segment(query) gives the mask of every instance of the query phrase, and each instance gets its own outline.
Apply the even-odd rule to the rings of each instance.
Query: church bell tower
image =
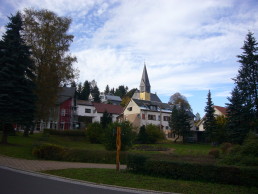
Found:
[[[151,87],[149,81],[148,75],[147,72],[146,66],[144,63],[144,67],[141,80],[140,85],[140,98],[141,100],[145,100],[150,101],[151,99],[150,100]]]

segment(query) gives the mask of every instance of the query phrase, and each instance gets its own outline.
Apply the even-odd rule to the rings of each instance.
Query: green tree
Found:
[[[41,120],[47,120],[50,112],[49,110],[54,107],[57,97],[59,91],[59,87],[65,83],[71,82],[76,76],[76,71],[73,67],[73,63],[76,62],[76,57],[70,56],[72,55],[68,53],[70,45],[73,40],[73,36],[67,33],[71,23],[71,19],[64,17],[59,17],[53,12],[46,10],[41,10],[25,9],[23,14],[24,24],[24,37],[27,45],[31,46],[32,58],[34,61],[36,66],[35,71],[36,77],[35,81],[37,88],[36,87],[37,101],[37,118]]]
[[[147,144],[148,143],[148,139],[145,126],[144,124],[142,127],[141,125],[139,132],[137,136],[137,142],[141,144]]]
[[[216,129],[216,133],[214,138],[215,142],[219,143],[220,144],[224,142],[226,142],[226,136],[227,138],[226,132],[227,120],[225,116],[223,115],[218,115],[215,119]]]
[[[76,88],[76,95],[78,99],[83,99],[81,98],[82,92],[82,88],[83,90],[82,84],[80,81],[78,85]]]
[[[214,141],[214,135],[216,132],[216,125],[214,113],[215,111],[213,106],[214,106],[212,101],[211,94],[210,90],[209,89],[207,100],[206,106],[204,111],[205,111],[204,126],[206,137],[208,142],[209,141]]]
[[[93,101],[96,102],[98,102],[99,104],[100,100],[100,96],[99,87],[98,89],[97,85],[95,85],[91,92],[93,97]]]
[[[116,131],[117,127],[121,127],[121,150],[127,150],[132,147],[134,139],[135,139],[135,135],[133,131],[133,128],[131,123],[127,121],[122,121],[124,122],[118,123],[119,122],[110,123],[108,127],[105,130],[104,144],[107,150],[116,150]]]
[[[104,130],[101,124],[97,122],[95,122],[90,124],[89,124],[86,131],[86,137],[88,137],[89,141],[92,143],[101,143],[103,142],[104,134]]]
[[[111,123],[112,123],[112,115],[105,110],[102,117],[101,118],[101,124],[104,129]]]
[[[147,142],[145,143],[152,144],[156,143],[160,140],[163,140],[165,137],[164,133],[162,133],[164,132],[160,130],[158,126],[151,124],[147,124],[145,128],[146,133],[147,135],[146,140],[147,138]]]
[[[109,85],[107,85],[104,93],[107,94],[111,93],[110,92],[110,90]]]
[[[9,17],[10,23],[6,26],[7,30],[3,36],[3,40],[0,41],[0,120],[3,127],[2,143],[7,143],[9,125],[14,124],[19,124],[25,126],[25,136],[27,136],[29,127],[31,126],[34,118],[35,104],[35,96],[33,92],[35,88],[33,80],[34,76],[33,71],[35,67],[33,62],[30,57],[31,55],[29,48],[25,43],[21,36],[22,26],[22,19],[19,12],[14,16]]]
[[[258,49],[257,44],[258,44],[255,38],[254,37],[253,33],[249,32],[246,37],[246,40],[244,41],[244,45],[242,48],[243,52],[242,54],[237,56],[239,58],[240,68],[238,71],[238,75],[237,76],[234,80],[243,99],[243,110],[245,114],[242,116],[245,116],[244,121],[245,123],[246,121],[246,127],[247,127],[246,131],[253,130],[257,130],[258,126],[258,70],[258,57],[257,53]]]
[[[83,85],[81,92],[80,99],[83,100],[88,100],[89,98],[90,93],[91,91],[91,87],[90,83],[86,80]]]
[[[190,111],[192,110],[190,105],[189,102],[188,102],[186,97],[182,95],[178,92],[174,94],[170,97],[170,99],[168,103],[173,105],[177,105],[181,107],[181,106],[185,109]]]
[[[188,134],[189,134],[191,126],[190,124],[190,120],[189,111],[185,110],[185,108],[181,106],[181,107],[174,106],[172,110],[171,120],[169,122],[170,127],[173,133],[174,132],[177,136],[174,141],[176,142],[179,138],[181,135],[183,138],[183,142],[185,142]]]
[[[121,96],[119,97],[122,98],[126,95],[128,88],[128,87],[123,86],[125,85],[120,85],[115,91],[115,95],[117,96]]]
[[[232,143],[242,144],[245,138],[249,131],[248,124],[245,120],[246,118],[246,112],[244,106],[244,99],[239,90],[237,86],[236,86],[232,92],[230,97],[228,99],[229,103],[227,103],[227,121],[228,119],[226,131],[227,129],[227,141],[231,142]]]

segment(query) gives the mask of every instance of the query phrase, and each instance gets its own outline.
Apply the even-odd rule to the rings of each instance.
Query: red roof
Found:
[[[227,109],[225,107],[215,106],[213,107],[220,111],[223,115],[227,115],[227,111],[226,113]]]
[[[106,111],[109,113],[113,114],[117,114],[120,115],[123,111],[123,107],[119,105],[106,104],[102,103],[93,103],[93,105],[96,109],[98,113],[104,113]]]

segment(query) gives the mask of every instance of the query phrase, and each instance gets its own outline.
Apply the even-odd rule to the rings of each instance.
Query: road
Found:
[[[60,194],[104,194],[115,194],[144,193],[152,193],[150,192],[140,191],[122,188],[101,185],[84,182],[79,182],[74,180],[56,177],[54,176],[50,176],[43,174],[36,173],[23,171],[14,169],[7,167],[0,166],[0,194]]]

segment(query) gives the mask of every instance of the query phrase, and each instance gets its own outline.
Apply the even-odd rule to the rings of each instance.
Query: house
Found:
[[[226,113],[227,109],[225,107],[217,106],[213,106],[214,110],[215,110],[214,115],[215,117],[220,116],[225,116],[226,118],[227,112]],[[197,130],[200,131],[205,131],[204,127],[204,123],[205,115],[197,124]]]
[[[118,96],[116,96],[112,94],[106,94],[102,92],[101,92],[100,96],[101,102],[107,104],[120,105],[120,104],[122,101],[120,97]]]
[[[76,102],[75,93],[76,89],[73,87],[61,87],[63,88],[59,88],[59,90],[57,100],[55,106],[50,110],[50,114],[47,122],[41,121],[37,122],[35,128],[40,131],[44,129],[44,128],[55,129],[59,129],[63,130],[74,129],[76,128],[78,124],[77,119]]]
[[[119,105],[108,104],[100,103],[95,103],[90,101],[78,100],[78,119],[80,124],[80,128],[84,129],[89,124],[95,122],[101,122],[101,118],[103,117],[103,113],[106,111],[108,113],[112,116],[112,122],[113,122],[117,121],[118,117],[122,114],[124,108]]]

